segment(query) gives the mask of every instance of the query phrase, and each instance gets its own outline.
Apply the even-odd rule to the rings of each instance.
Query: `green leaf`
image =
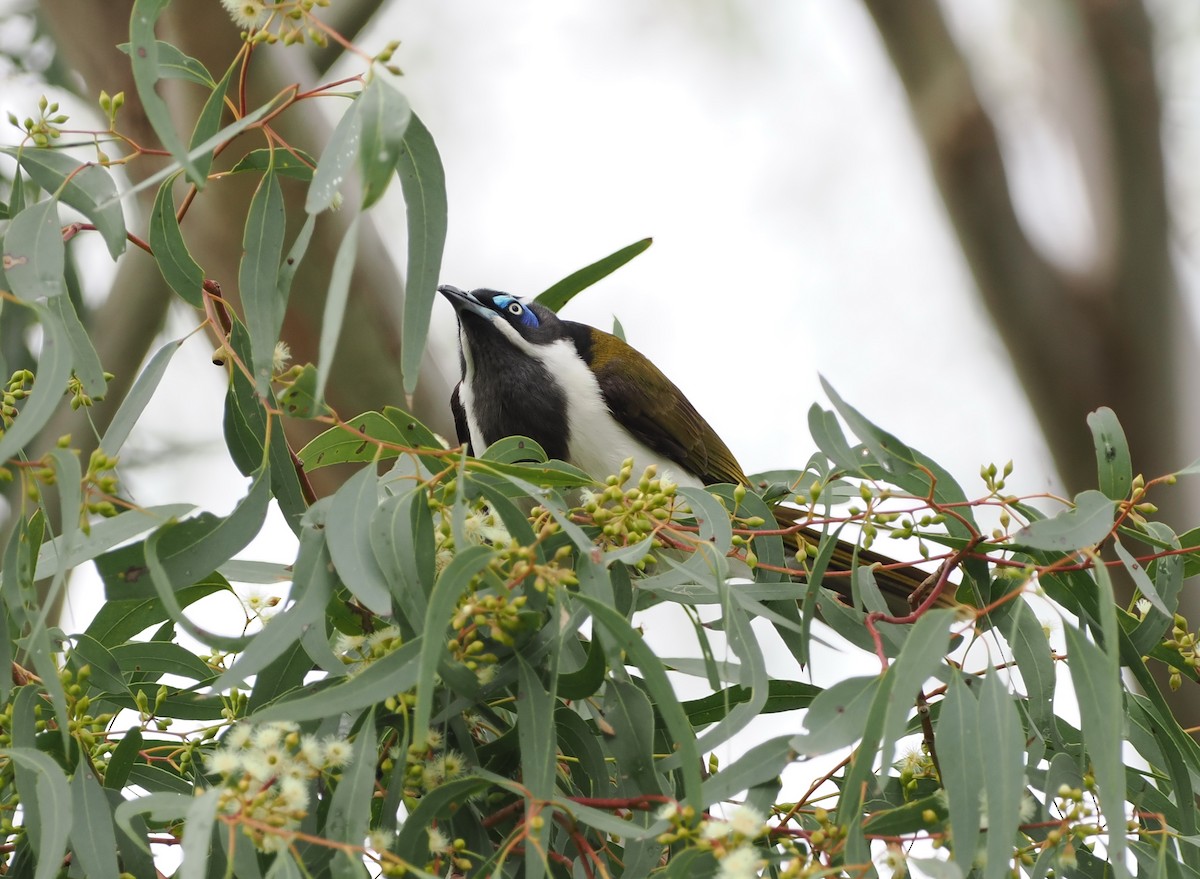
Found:
[[[1093,766],[1102,811],[1110,826],[1118,830],[1107,836],[1108,851],[1115,867],[1122,865],[1125,842],[1123,805],[1126,799],[1125,777],[1121,755],[1122,737],[1121,726],[1116,720],[1124,716],[1121,680],[1113,662],[1104,650],[1087,640],[1081,631],[1070,625],[1063,625],[1066,640],[1072,678],[1078,702],[1085,745]],[[1118,875],[1125,875],[1119,868]]]
[[[130,693],[122,674],[122,669],[116,658],[108,648],[90,635],[84,633],[74,637],[75,644],[71,654],[71,664],[76,674],[83,665],[90,666],[89,685],[102,692],[119,693]]]
[[[595,619],[610,635],[616,648],[625,651],[629,660],[640,669],[649,694],[665,724],[666,732],[675,745],[675,753],[663,759],[663,767],[679,766],[683,784],[684,800],[698,806],[702,799],[699,750],[696,748],[694,734],[662,664],[627,620],[610,607],[587,595],[579,594],[576,599],[586,604]]]
[[[0,750],[0,754],[31,773],[17,773],[17,786],[24,808],[28,811],[30,803],[36,803],[37,831],[37,867],[33,879],[51,879],[59,874],[68,838],[71,833],[73,815],[70,788],[61,768],[53,759],[37,750],[23,746]],[[34,783],[34,790],[27,790],[28,781]]]
[[[107,797],[82,753],[71,782],[71,797],[73,816],[71,828],[71,842],[73,851],[84,874],[91,879],[117,879],[119,871],[116,852],[117,844],[113,821],[113,815]]]
[[[269,469],[264,466],[255,476],[248,493],[227,518],[220,518],[206,514],[186,523],[165,525],[150,535],[145,544],[145,560],[154,588],[171,618],[193,637],[205,643],[226,650],[239,651],[247,645],[249,638],[222,636],[205,630],[185,616],[174,593],[176,589],[192,584],[211,573],[247,545],[258,533],[265,519],[270,495]]]
[[[38,556],[35,578],[41,580],[82,564],[98,556],[112,547],[159,526],[171,519],[185,515],[195,508],[189,504],[170,504],[166,505],[126,510],[117,516],[92,523],[90,533],[74,543],[68,553],[65,541],[60,537],[42,544]]]
[[[67,342],[71,350],[71,360],[76,378],[78,378],[84,392],[98,401],[106,395],[107,383],[101,363],[87,331],[80,320],[70,297],[65,295],[51,297],[44,307],[56,315],[65,332]]]
[[[158,44],[154,30],[158,18],[171,0],[135,0],[130,23],[130,59],[135,86],[144,111],[159,139],[173,157],[186,171],[190,181],[202,187],[205,181],[192,163],[182,140],[175,130],[169,109],[165,101],[158,95],[155,86],[162,75],[159,66]]]
[[[1080,493],[1075,498],[1074,507],[1062,511],[1053,517],[1033,522],[1018,531],[1013,538],[1014,543],[1036,549],[1067,552],[1095,545],[1105,539],[1112,530],[1115,517],[1115,503],[1100,491],[1089,490]]]
[[[318,162],[308,189],[305,207],[306,212],[312,214],[319,213],[331,207],[338,196],[340,188],[351,175],[351,171],[359,152],[361,141],[362,118],[360,100],[355,100],[348,108],[336,125]]]
[[[164,79],[178,79],[192,82],[210,89],[215,86],[215,81],[205,66],[193,57],[187,55],[173,45],[164,41],[157,41],[158,69],[159,76]],[[115,47],[127,55],[131,54],[130,43],[121,43]]]
[[[981,806],[980,792],[984,784],[984,762],[979,759],[980,735],[980,707],[975,695],[968,689],[961,676],[956,674],[951,677],[948,693],[942,704],[935,734],[935,738],[953,833],[953,859],[965,872],[971,869],[980,842]]]
[[[167,343],[158,349],[143,369],[108,426],[100,443],[100,448],[108,457],[116,457],[159,385],[173,356],[179,349],[185,339],[178,339]]]
[[[143,742],[141,730],[136,725],[126,730],[112,752],[105,770],[104,784],[107,789],[119,791],[123,789],[128,782],[130,771],[139,757]]]
[[[379,505],[378,478],[373,467],[367,466],[347,480],[333,496],[326,524],[326,537],[330,554],[339,576],[352,593],[371,611],[380,615],[388,615],[391,610],[391,598],[387,582],[375,558],[370,541],[370,522]]]
[[[839,469],[850,475],[862,475],[862,462],[857,459],[834,413],[824,409],[814,403],[808,411],[808,425],[811,436],[820,450]]]
[[[602,716],[612,731],[606,734],[603,744],[613,761],[618,792],[627,795],[657,795],[664,792],[663,782],[656,770],[654,758],[654,738],[655,730],[653,705],[645,692],[627,680],[617,679],[607,682],[602,705]]]
[[[420,119],[413,113],[405,133],[398,171],[406,205],[408,236],[408,257],[403,312],[401,362],[405,393],[411,395],[415,390],[430,324],[430,318],[439,277],[447,227],[447,201],[444,170],[432,137]]]
[[[1034,726],[1045,736],[1050,735],[1055,723],[1053,709],[1056,680],[1055,665],[1045,631],[1028,603],[1019,599],[1009,603],[1010,611],[1001,618],[1000,627],[1012,651],[1026,691],[1025,708]]]
[[[536,297],[535,302],[557,312],[580,292],[596,283],[618,269],[649,248],[653,242],[652,238],[647,237],[623,248],[571,274],[552,285]]]
[[[704,792],[703,800],[705,805],[731,800],[737,793],[779,776],[787,765],[795,759],[796,755],[790,744],[791,734],[773,738],[752,747],[734,761],[706,779],[703,786]]]
[[[65,292],[65,252],[56,198],[50,198],[25,209],[11,220],[3,241],[3,261],[5,276],[14,293],[23,300],[33,302],[41,298],[51,298]]]
[[[133,829],[132,820],[137,815],[148,814],[156,822],[175,822],[187,815],[194,798],[183,793],[161,792],[153,792],[149,794],[125,801],[117,806],[114,813],[115,823],[124,833],[134,840],[146,851],[151,851],[144,838]],[[214,788],[209,793],[220,794],[219,789]]]
[[[287,303],[281,297],[278,283],[286,221],[282,192],[276,175],[269,169],[256,189],[250,205],[243,237],[243,253],[239,269],[239,290],[244,305],[246,324],[251,340],[251,356],[256,389],[261,396],[269,392],[275,348]]]
[[[371,708],[359,726],[353,747],[353,754],[333,793],[326,820],[324,836],[333,841],[358,847],[366,835],[370,821],[372,800],[375,789],[375,772],[378,761],[377,746],[375,739],[375,709]],[[352,849],[335,854],[331,866],[333,876],[348,879],[365,875],[361,854]]]
[[[8,147],[0,148],[0,152],[18,159],[30,178],[57,199],[79,211],[93,224],[101,235],[111,256],[114,260],[124,252],[126,245],[126,230],[121,203],[115,200],[117,190],[110,172],[102,166],[81,163],[69,154],[49,149],[19,149]]]
[[[263,148],[251,151],[241,158],[228,174],[248,172],[265,172],[269,165],[273,165],[276,174],[308,182],[312,179],[316,160],[302,150],[275,150]]]
[[[442,819],[451,817],[468,803],[473,796],[485,790],[490,786],[488,781],[474,776],[468,776],[444,783],[420,798],[415,809],[411,811],[401,827],[394,850],[401,858],[410,863],[425,863],[428,856],[428,842],[427,829]]]
[[[222,692],[231,687],[239,686],[250,676],[256,674],[297,642],[307,629],[318,626],[324,629],[325,609],[333,593],[334,581],[331,570],[331,561],[325,539],[325,530],[317,528],[314,523],[306,521],[302,526],[299,551],[295,564],[295,577],[290,597],[291,606],[271,620],[270,624],[256,634],[244,651],[213,685],[215,691]]]
[[[324,390],[331,370],[342,326],[357,254],[357,244],[360,215],[351,220],[335,257],[323,315],[321,333],[318,345],[318,371],[316,389],[313,395],[317,402],[323,401]]]
[[[885,719],[881,747],[881,757],[885,764],[892,763],[895,743],[903,733],[916,698],[926,681],[936,673],[949,646],[949,628],[957,612],[948,608],[937,608],[924,613],[907,633],[899,654],[887,673],[895,678]]]
[[[891,434],[877,427],[859,412],[844,401],[828,381],[821,377],[821,385],[836,409],[853,432],[862,440],[872,459],[886,472],[890,473],[898,469],[897,464],[913,460],[913,453],[905,444]]]
[[[152,208],[149,225],[149,240],[157,266],[164,279],[174,292],[190,305],[196,308],[203,308],[202,288],[204,279],[203,271],[191,255],[183,238],[177,218],[172,189],[177,175],[172,175],[165,180],[159,189]]]
[[[528,787],[532,803],[549,800],[554,793],[557,750],[552,719],[554,712],[555,699],[553,693],[547,691],[537,673],[521,655],[517,654],[519,688],[517,695],[518,729],[523,783]]]
[[[1020,821],[1020,808],[1025,785],[1025,735],[1015,706],[998,673],[990,669],[985,677],[979,699],[979,754],[988,755],[983,762],[984,792],[988,818],[984,879],[1005,879],[1009,874],[1009,860],[1012,856],[1013,841]]]
[[[1168,607],[1164,602],[1151,578],[1141,564],[1123,545],[1119,539],[1114,539],[1113,545],[1126,570],[1133,580],[1139,592],[1161,613],[1168,616],[1172,616],[1174,612],[1174,607]]]
[[[191,651],[176,643],[155,641],[149,642],[134,641],[130,643],[115,645],[111,650],[111,654],[124,673],[146,676],[148,680],[156,681],[164,675],[168,674],[200,682],[209,682],[216,676],[216,672]]]
[[[322,688],[309,688],[301,693],[276,702],[252,715],[256,722],[287,720],[299,722],[330,717],[361,710],[382,701],[387,696],[408,690],[417,684],[421,638],[406,643],[399,649],[373,662],[355,676],[338,679],[338,683]]]
[[[875,676],[847,678],[834,684],[819,694],[813,701],[803,721],[806,732],[792,738],[792,747],[799,753],[811,756],[821,755],[851,745],[860,739],[873,701],[879,688],[880,678]]]
[[[404,136],[412,115],[408,101],[386,81],[376,75],[367,85],[358,98],[362,121],[362,147],[358,156],[362,167],[363,187],[362,209],[367,209],[382,197],[398,164]]]
[[[242,58],[234,59],[219,83],[214,85],[198,117],[189,142],[189,150],[193,150],[200,144],[209,141],[219,129],[225,106],[225,98],[229,84],[235,73],[242,69]],[[212,168],[214,149],[209,149],[194,157],[197,173],[206,180]]]
[[[38,310],[44,332],[41,351],[39,355],[34,387],[22,405],[20,412],[10,428],[0,438],[0,462],[15,455],[34,439],[51,418],[63,397],[71,371],[71,353],[65,329],[59,318],[40,304]]]
[[[182,845],[182,862],[175,875],[179,879],[207,879],[213,828],[216,823],[216,814],[222,792],[219,787],[214,787],[192,799],[182,822],[187,829]]]
[[[428,733],[435,690],[435,677],[440,659],[445,649],[446,632],[459,599],[465,593],[470,580],[486,566],[494,553],[489,547],[474,545],[461,548],[439,576],[430,595],[422,630],[419,674],[412,726],[414,742],[422,742]]]
[[[1131,458],[1125,434],[1114,411],[1107,407],[1101,407],[1087,415],[1087,422],[1092,433],[1098,469],[1098,483],[1100,491],[1111,500],[1117,501],[1129,497],[1132,482],[1132,469]]]

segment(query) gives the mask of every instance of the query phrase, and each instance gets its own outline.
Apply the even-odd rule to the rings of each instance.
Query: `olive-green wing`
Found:
[[[616,336],[593,329],[591,335],[590,366],[595,374],[605,401],[616,418],[640,441],[654,451],[673,461],[705,483],[747,483],[746,476],[731,451],[680,390],[648,359]]]

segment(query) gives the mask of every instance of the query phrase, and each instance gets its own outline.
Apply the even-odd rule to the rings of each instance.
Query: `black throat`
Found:
[[[484,435],[470,437],[473,454],[480,454],[486,446],[506,436],[526,436],[537,442],[550,458],[567,459],[570,436],[566,395],[557,380],[542,363],[520,351],[483,319],[462,311],[460,318],[473,368],[469,383],[474,406],[468,414]],[[464,364],[463,383],[468,381]]]

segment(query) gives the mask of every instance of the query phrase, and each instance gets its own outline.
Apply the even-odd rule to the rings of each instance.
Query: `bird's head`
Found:
[[[534,302],[527,302],[509,294],[488,289],[478,289],[468,292],[446,284],[437,289],[454,306],[464,337],[464,343],[489,344],[503,338],[517,348],[528,351],[528,345],[544,345],[552,343],[564,337],[563,324],[554,312]]]

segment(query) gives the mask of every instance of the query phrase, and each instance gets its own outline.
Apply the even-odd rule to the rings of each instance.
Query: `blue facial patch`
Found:
[[[496,309],[517,318],[525,327],[537,328],[541,324],[534,312],[512,296],[506,295],[498,295],[493,298],[493,303]]]

